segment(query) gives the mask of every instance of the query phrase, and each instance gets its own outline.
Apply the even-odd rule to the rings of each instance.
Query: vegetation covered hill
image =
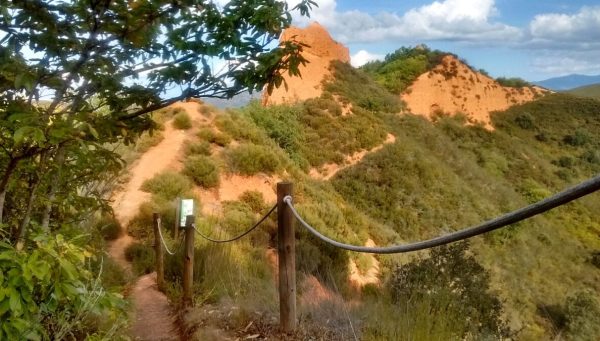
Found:
[[[567,91],[569,93],[577,96],[593,98],[599,100],[600,100],[600,84],[592,84],[594,85],[589,85],[580,87]]]
[[[414,48],[402,48],[391,54],[387,55],[384,61],[378,61],[366,65],[361,69],[373,75],[376,81],[392,92],[399,94],[411,113],[418,114],[430,119],[434,116],[442,114],[464,114],[470,123],[483,123],[486,128],[493,129],[490,117],[490,112],[504,110],[514,105],[530,101],[545,94],[546,90],[532,85],[519,78],[506,78],[502,77],[495,80],[486,75],[484,71],[475,70],[463,60],[454,55],[440,51],[433,51],[423,45]]]
[[[334,239],[363,246],[371,238],[378,246],[424,239],[469,226],[540,199],[600,172],[600,102],[558,93],[491,115],[496,131],[488,131],[480,125],[467,125],[465,116],[438,116],[433,122],[418,116],[397,113],[403,108],[398,98],[361,71],[342,63],[334,63],[321,97],[292,105],[260,106],[257,102],[240,109],[221,112],[198,107],[205,123],[193,126],[197,137],[190,141],[181,173],[163,173],[142,187],[153,195],[134,220],[133,234],[141,241],[130,252],[140,272],[152,270],[150,239],[144,231],[154,210],[169,218],[174,213],[173,198],[178,195],[193,195],[200,201],[199,226],[205,233],[225,238],[241,232],[272,204],[274,183],[283,178],[296,183],[295,205],[310,224]],[[316,240],[299,227],[297,234],[299,309],[303,317],[298,335],[328,335],[327,339],[347,339],[354,333],[364,340],[486,338],[547,339],[560,335],[568,339],[595,339],[599,334],[599,310],[600,204],[595,195],[522,223],[463,243],[406,256],[366,257],[337,249]],[[271,220],[239,244],[215,245],[198,240],[196,252],[195,289],[200,305],[186,320],[189,333],[205,338],[207,324],[224,332],[244,329],[275,338],[276,292],[271,248],[276,247],[275,221]],[[366,274],[377,260],[379,283],[359,287],[349,282],[350,263]],[[178,298],[182,264],[178,258],[169,258],[167,268],[170,297]],[[311,170],[332,163],[343,166],[329,182],[311,177]],[[347,164],[346,155],[374,149],[355,164]],[[226,190],[234,177],[240,190],[229,195]],[[212,309],[228,319],[213,319],[205,312]],[[388,133],[396,137],[393,143],[384,144]]]

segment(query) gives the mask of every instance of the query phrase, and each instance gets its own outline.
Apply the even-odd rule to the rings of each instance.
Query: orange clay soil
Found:
[[[424,116],[431,120],[436,113],[456,114],[460,112],[465,114],[471,124],[482,123],[488,130],[493,130],[490,118],[490,112],[505,110],[514,105],[520,104],[535,100],[539,96],[546,94],[548,90],[536,86],[519,88],[506,87],[502,86],[493,79],[473,70],[453,56],[449,55],[444,57],[441,63],[430,71],[419,76],[413,83],[401,96],[402,100],[406,102],[410,112]]]
[[[299,66],[301,77],[290,76],[286,73],[284,76],[287,86],[287,90],[284,85],[278,88],[274,89],[270,95],[265,91],[263,97],[263,105],[267,105],[287,103],[292,103],[311,98],[320,97],[322,90],[322,81],[327,77],[332,76],[329,68],[331,61],[336,60],[349,63],[350,59],[348,48],[333,40],[329,34],[322,26],[315,22],[304,29],[292,26],[284,31],[280,38],[280,42],[291,41],[301,42],[308,45],[302,52],[303,57],[308,60],[308,64]]]
[[[362,272],[359,270],[355,260],[351,258],[349,262],[350,275],[349,279],[354,286],[361,288],[368,284],[372,284],[379,285],[380,281],[379,274],[380,276],[380,264],[377,258],[372,254],[364,254],[364,256],[369,258],[370,264],[369,268],[366,271]],[[369,238],[365,244],[365,246],[370,247],[375,247],[376,245],[374,241]]]
[[[222,176],[218,188],[208,189],[199,187],[195,187],[195,193],[199,195],[202,205],[202,213],[205,215],[211,215],[215,216],[220,214],[222,210],[222,202],[238,200],[241,195],[247,191],[257,191],[261,193],[266,203],[270,206],[276,202],[276,184],[281,180],[276,176],[270,176],[262,173],[252,176],[247,176],[232,174]]]

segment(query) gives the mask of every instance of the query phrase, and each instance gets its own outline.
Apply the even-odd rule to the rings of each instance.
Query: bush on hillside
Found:
[[[187,158],[184,162],[184,174],[188,175],[196,184],[206,188],[216,187],[219,183],[219,170],[216,164],[209,157],[200,155],[195,155]]]
[[[566,335],[572,340],[592,340],[597,339],[600,335],[600,303],[593,293],[586,291],[582,291],[568,297],[565,304],[566,324]]]
[[[100,218],[96,224],[95,223],[96,228],[100,233],[105,240],[114,240],[118,238],[122,233],[122,229],[120,224],[115,218],[115,217],[107,214],[103,214]]]
[[[261,192],[257,191],[246,191],[240,196],[239,200],[244,203],[248,205],[254,212],[260,213],[264,210],[265,206],[264,196]]]
[[[171,200],[185,195],[190,189],[192,184],[184,175],[170,171],[166,171],[156,175],[152,178],[147,180],[142,184],[141,189],[146,192],[150,192],[167,200]]]
[[[184,149],[184,153],[187,155],[193,155],[195,154],[209,156],[211,155],[211,152],[210,143],[206,141],[196,142],[186,141]]]
[[[496,78],[496,80],[500,85],[507,87],[520,88],[527,87],[531,86],[531,84],[521,78],[516,77],[510,78],[502,77]]]
[[[563,142],[569,145],[574,146],[583,146],[589,142],[590,138],[590,136],[588,132],[582,129],[578,129],[571,135],[567,135],[563,138]]]
[[[176,114],[173,119],[173,125],[176,129],[185,130],[190,129],[192,126],[192,122],[190,116],[184,111],[183,111]]]
[[[198,133],[198,137],[210,143],[216,144],[220,146],[227,146],[232,140],[230,136],[226,134],[214,131],[213,129],[207,128],[202,128]]]
[[[261,131],[253,121],[247,116],[235,111],[228,111],[227,114],[217,116],[214,121],[216,126],[227,136],[231,136],[232,138],[241,142],[243,141],[261,145],[267,143],[266,137],[263,131]],[[258,103],[252,103],[245,108],[253,108]],[[261,109],[262,106],[258,104]]]
[[[269,173],[274,173],[280,170],[281,164],[279,160],[279,156],[274,153],[270,148],[263,146],[259,146],[252,144],[246,144],[227,151],[227,157],[231,171],[245,175],[253,175],[260,172]]]
[[[438,50],[432,50],[425,46],[420,46],[413,48],[403,47],[390,54],[386,55],[384,61],[377,61],[365,64],[361,69],[367,73],[373,75],[376,81],[389,91],[395,94],[399,94],[406,90],[409,85],[419,76],[441,63],[442,58],[449,54]]]
[[[401,110],[401,104],[399,98],[389,93],[385,88],[378,84],[362,71],[354,68],[348,64],[337,61],[332,61],[330,67],[334,75],[333,79],[325,83],[324,88],[327,92],[341,96],[344,101],[349,102],[358,107],[371,111],[395,113]],[[332,112],[339,112],[340,109],[333,108]]]
[[[155,253],[153,247],[151,246],[139,243],[133,243],[127,247],[125,251],[125,256],[126,260],[132,263],[132,268],[134,272],[139,275],[148,274],[154,271],[155,259]]]
[[[502,304],[498,297],[490,292],[490,274],[475,259],[472,255],[468,255],[467,251],[469,246],[468,242],[460,242],[452,245],[432,248],[430,258],[418,260],[396,268],[392,274],[390,282],[390,288],[394,301],[400,304],[410,301],[418,301],[429,300],[446,303],[445,309],[457,316],[461,316],[464,323],[463,330],[458,332],[460,337],[471,335],[506,337],[508,330],[501,318],[502,312]]]

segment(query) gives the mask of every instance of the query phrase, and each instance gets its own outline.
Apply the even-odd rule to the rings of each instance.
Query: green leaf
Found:
[[[20,315],[22,311],[21,298],[20,294],[16,289],[12,288],[10,288],[10,294],[9,301],[10,309],[14,315],[14,316],[18,316]]]

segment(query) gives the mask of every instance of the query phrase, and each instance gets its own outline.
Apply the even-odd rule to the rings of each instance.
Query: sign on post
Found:
[[[194,200],[192,199],[182,199],[180,203],[179,218],[179,227],[184,228],[185,228],[186,224],[186,217],[189,215],[194,215]]]

